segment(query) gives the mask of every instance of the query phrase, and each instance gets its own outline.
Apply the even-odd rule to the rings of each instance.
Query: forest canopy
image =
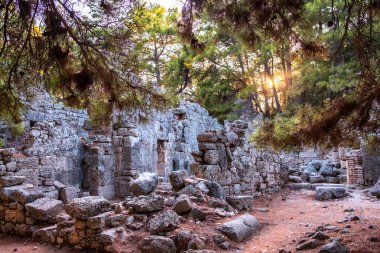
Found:
[[[98,122],[106,122],[114,109],[138,108],[145,110],[164,107],[184,98],[198,102],[220,121],[235,119],[242,116],[242,112],[254,115],[262,114],[264,118],[261,128],[252,137],[259,146],[271,146],[277,149],[286,149],[315,144],[325,147],[353,144],[360,136],[374,141],[379,130],[380,88],[379,82],[380,70],[380,2],[375,0],[244,0],[235,1],[215,0],[186,0],[182,8],[166,9],[162,6],[141,1],[111,0],[66,1],[54,0],[2,0],[0,4],[0,53],[0,116],[9,121],[20,121],[20,113],[24,108],[23,99],[32,95],[33,88],[42,86],[58,99],[69,105],[88,109],[91,117]]]

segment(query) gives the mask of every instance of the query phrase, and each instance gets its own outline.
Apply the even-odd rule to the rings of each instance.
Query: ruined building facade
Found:
[[[86,194],[102,196],[108,199],[121,198],[130,195],[129,187],[133,179],[143,172],[156,172],[162,182],[166,182],[170,172],[174,170],[185,170],[190,174],[220,183],[229,195],[247,194],[252,195],[271,193],[277,190],[285,183],[283,170],[288,166],[299,166],[312,159],[321,158],[319,153],[314,150],[303,151],[293,155],[274,153],[255,149],[248,141],[253,128],[252,121],[239,120],[222,126],[213,118],[209,116],[208,112],[197,104],[182,101],[178,107],[164,112],[153,112],[142,122],[138,111],[125,113],[116,117],[108,127],[99,128],[88,123],[87,111],[67,107],[55,102],[47,93],[40,93],[30,105],[30,109],[24,115],[25,132],[20,136],[11,139],[9,132],[4,124],[0,124],[0,138],[5,139],[8,148],[0,149],[0,175],[26,175],[27,182],[38,187],[49,197],[59,199],[59,193],[54,182],[59,182],[68,186],[75,186]],[[377,179],[378,170],[373,168],[362,173],[360,184],[373,184]],[[371,164],[378,164],[377,156],[364,156],[360,156],[355,162]],[[354,158],[339,156],[339,159],[347,161]],[[355,164],[351,166],[358,171],[359,165]]]

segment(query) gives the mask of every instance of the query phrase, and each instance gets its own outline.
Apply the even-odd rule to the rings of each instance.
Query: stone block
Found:
[[[4,220],[7,222],[18,223],[24,223],[25,221],[25,216],[24,212],[17,210],[5,210],[5,216]]]
[[[138,178],[132,181],[130,188],[130,190],[135,196],[146,195],[154,191],[158,183],[158,175],[155,173],[145,172],[141,174],[140,174]]]
[[[59,192],[59,196],[60,198],[65,204],[70,202],[71,201],[76,198],[78,198],[78,192],[80,192],[80,190],[76,187],[70,186],[72,187],[67,187],[60,190]]]
[[[24,205],[28,203],[30,203],[40,198],[42,198],[46,196],[36,187],[32,187],[34,188],[24,188],[16,189],[14,192],[13,196],[16,201]]]
[[[141,243],[141,247],[142,253],[174,253],[176,252],[176,248],[175,244],[172,239],[162,236],[149,236],[145,238],[144,238]]]
[[[45,221],[55,216],[63,210],[63,202],[58,200],[48,198],[44,197],[46,198],[42,198],[38,199],[31,203],[26,204],[25,207],[29,216],[34,219],[36,220]]]
[[[25,177],[23,176],[2,176],[4,177],[0,177],[0,188],[5,187],[20,185],[24,183],[25,179]]]
[[[110,210],[110,202],[105,199],[101,197],[95,196],[90,196],[88,197],[76,198],[72,200],[72,201],[65,205],[65,211],[71,216],[80,220],[85,220],[90,217],[95,216],[101,213],[106,212]]]
[[[260,228],[260,224],[258,220],[253,216],[249,214],[245,214],[233,220],[228,221],[217,227],[217,229],[224,233],[227,237],[234,241],[239,243],[243,241],[248,237],[258,230]]]
[[[238,196],[227,196],[226,198],[226,202],[232,206],[234,208],[240,211],[247,211],[252,210],[253,198],[253,196],[245,195],[242,195]]]

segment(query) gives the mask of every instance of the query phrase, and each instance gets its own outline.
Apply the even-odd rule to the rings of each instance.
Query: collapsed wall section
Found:
[[[279,190],[285,179],[282,175],[282,168],[279,154],[274,153],[267,151],[262,151],[255,149],[253,145],[248,142],[249,135],[251,130],[248,122],[239,120],[233,122],[227,127],[228,131],[221,130],[217,131],[210,131],[197,136],[199,144],[199,151],[192,153],[196,162],[191,165],[191,173],[198,177],[217,182],[224,187],[227,195],[255,195],[270,194]]]

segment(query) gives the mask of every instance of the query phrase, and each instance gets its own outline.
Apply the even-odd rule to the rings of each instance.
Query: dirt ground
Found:
[[[232,246],[229,251],[221,251],[213,244],[212,249],[218,252],[239,252],[262,253],[279,252],[279,249],[285,249],[294,252],[298,242],[304,239],[308,239],[307,232],[313,232],[319,226],[327,224],[339,228],[339,232],[329,231],[324,232],[331,237],[341,237],[343,243],[349,248],[352,253],[380,253],[380,201],[374,201],[363,194],[361,190],[355,190],[351,192],[351,196],[344,199],[320,202],[314,200],[314,191],[291,191],[284,190],[270,197],[261,197],[254,200],[254,209],[251,213],[258,218],[262,225],[261,229],[244,243],[237,245],[231,242]],[[60,253],[82,252],[69,247],[60,248],[46,244],[40,244],[29,239],[0,235],[0,253],[18,252],[23,253],[28,253],[32,252],[45,253],[55,252]],[[192,230],[196,233],[204,233],[211,235],[216,233],[215,226],[225,221],[217,216],[213,216],[201,225],[195,225],[191,222],[182,223],[181,228]],[[123,242],[120,246],[123,252],[139,252],[136,248],[137,242],[148,235],[147,231],[129,238],[128,242]],[[359,216],[359,221],[337,222],[351,213]],[[342,233],[342,229],[349,224],[348,233]],[[303,251],[310,253],[318,252],[319,249]],[[375,242],[369,241],[371,237],[379,239]],[[354,209],[354,212],[347,212],[347,209]],[[369,229],[370,225],[375,228]]]

